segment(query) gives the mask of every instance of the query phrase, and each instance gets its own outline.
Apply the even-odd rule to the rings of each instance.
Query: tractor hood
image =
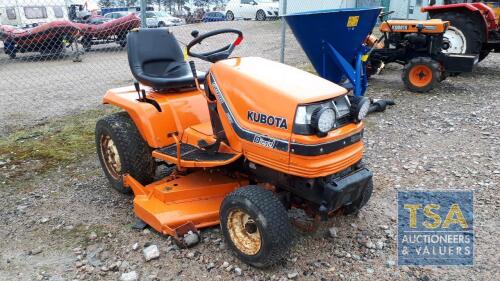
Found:
[[[237,58],[220,61],[214,64],[211,69],[211,81],[215,82],[216,92],[227,106],[233,118],[246,129],[252,128],[252,130],[265,135],[271,135],[283,139],[289,139],[293,126],[297,105],[312,103],[327,100],[347,93],[346,89],[315,75],[277,62],[255,57],[246,57],[244,58]]]

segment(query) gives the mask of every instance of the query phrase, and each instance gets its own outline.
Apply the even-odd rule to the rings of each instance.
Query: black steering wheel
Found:
[[[193,31],[192,34],[194,38],[187,46],[187,53],[189,56],[198,58],[202,60],[207,61],[214,63],[220,60],[227,59],[238,45],[242,42],[243,38],[243,34],[241,31],[234,29],[221,29],[198,35],[198,31]],[[204,40],[210,37],[216,36],[221,34],[231,33],[239,35],[234,42],[216,50],[202,53],[197,53],[191,52],[191,48],[197,44],[199,44]]]

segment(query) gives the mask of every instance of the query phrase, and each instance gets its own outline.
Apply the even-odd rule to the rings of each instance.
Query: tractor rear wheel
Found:
[[[411,59],[404,67],[402,75],[402,79],[405,85],[410,91],[415,92],[423,93],[432,90],[441,79],[442,75],[441,70],[439,63],[432,59],[427,57],[416,57],[418,58]]]
[[[226,242],[233,252],[244,262],[259,268],[267,267],[281,260],[288,252],[291,245],[292,235],[292,230],[290,221],[285,208],[277,197],[270,191],[258,186],[248,186],[240,188],[226,196],[221,205],[220,212],[220,216],[221,228]]]
[[[129,174],[142,184],[148,184],[153,181],[156,169],[156,164],[151,154],[151,149],[142,137],[127,112],[120,112],[105,117],[99,120],[96,125],[96,133],[95,137],[97,152],[100,162],[106,176],[114,188],[121,193],[131,193],[131,190],[123,185],[123,174]]]
[[[485,40],[483,32],[484,27],[481,19],[470,13],[457,11],[450,11],[448,12],[438,13],[431,16],[433,18],[445,20],[450,21],[452,26],[460,31],[465,36],[466,42],[466,54],[479,54],[482,48],[483,43]]]

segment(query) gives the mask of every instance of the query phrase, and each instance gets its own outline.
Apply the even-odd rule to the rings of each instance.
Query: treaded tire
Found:
[[[237,256],[241,260],[246,263],[259,268],[271,266],[283,258],[289,251],[292,239],[292,227],[285,208],[276,196],[270,191],[258,186],[249,185],[238,189],[226,196],[221,205],[220,214],[221,227],[225,240],[229,247]],[[231,212],[237,210],[242,210],[253,218],[260,234],[261,247],[255,255],[248,255],[239,250],[231,238],[228,228],[228,219]]]
[[[439,82],[442,79],[441,68],[438,62],[428,57],[418,57],[410,60],[404,67],[402,74],[402,79],[407,89],[413,92],[423,93],[432,90]],[[430,82],[423,86],[415,85],[410,78],[410,73],[413,68],[418,66],[424,66],[428,67],[431,71],[432,76]]]
[[[480,62],[486,58],[489,54],[492,51],[490,50],[481,50],[480,54],[479,52],[478,62]]]
[[[131,189],[123,185],[123,174],[128,173],[142,184],[148,184],[153,181],[156,169],[156,165],[151,153],[151,149],[139,133],[134,123],[129,116],[127,112],[119,112],[102,118],[97,121],[95,138],[98,157],[105,174],[111,184],[117,191],[127,194],[131,193]],[[118,176],[113,176],[107,167],[104,159],[101,142],[103,136],[109,136],[114,143],[119,155],[121,166],[121,170]]]
[[[352,203],[349,205],[344,206],[343,210],[343,214],[346,215],[357,214],[367,203],[371,197],[373,190],[373,183],[372,179],[370,179],[360,198],[356,201]]]
[[[229,21],[233,21],[235,19],[234,14],[232,11],[228,11],[226,14],[226,19]]]
[[[482,24],[480,19],[475,15],[466,12],[454,11],[447,12],[441,13],[436,13],[431,16],[432,18],[445,20],[450,21],[451,25],[455,27],[461,31],[464,35],[466,39],[466,54],[480,54],[482,47],[484,41],[485,41]]]
[[[254,18],[258,21],[265,21],[267,17],[265,11],[263,10],[258,10],[256,13],[256,17]]]

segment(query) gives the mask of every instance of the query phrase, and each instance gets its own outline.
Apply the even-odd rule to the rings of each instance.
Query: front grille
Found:
[[[339,128],[344,126],[348,124],[353,122],[353,119],[350,114],[346,115],[345,115],[339,118],[337,118],[337,127],[335,128]]]

